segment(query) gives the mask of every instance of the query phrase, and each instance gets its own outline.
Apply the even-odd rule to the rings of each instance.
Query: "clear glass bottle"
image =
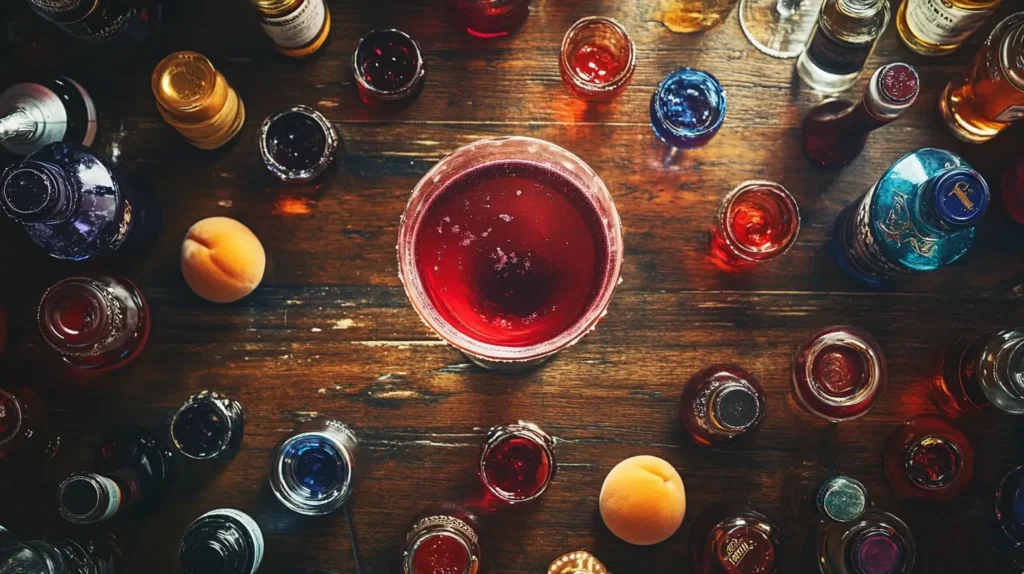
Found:
[[[23,455],[44,459],[53,458],[57,453],[60,443],[60,438],[53,430],[48,411],[40,397],[29,387],[22,385],[11,385],[0,388],[0,460],[10,456]]]
[[[479,570],[481,552],[475,517],[457,508],[442,508],[422,513],[414,522],[407,534],[402,553],[403,574],[476,574]]]
[[[299,58],[310,56],[319,50],[324,44],[329,36],[331,25],[330,11],[325,0],[249,0],[260,16],[260,23],[265,33],[269,36],[278,52],[290,57]]]
[[[124,185],[108,163],[86,147],[68,143],[53,143],[29,155],[25,160],[9,166],[0,177],[0,207],[8,216],[22,224],[33,241],[53,257],[72,260],[86,260],[96,256],[137,251],[152,239],[160,223],[155,195],[147,190],[131,190]],[[79,173],[89,173],[89,178],[80,178]]]
[[[906,422],[895,429],[887,440],[883,452],[883,457],[887,479],[895,493],[907,499],[938,502],[950,500],[962,494],[970,484],[974,470],[974,451],[970,442],[962,432],[946,420],[933,416],[920,416]]]
[[[70,78],[59,76],[39,83],[30,82],[15,84],[0,93],[0,144],[10,152],[21,155],[27,155],[49,144],[61,141],[91,146],[95,138],[97,129],[97,114],[93,100],[85,88]]]
[[[751,375],[741,368],[733,365],[713,365],[693,375],[683,388],[680,417],[683,425],[697,444],[708,446],[729,442],[754,430],[761,422],[766,407],[764,394],[760,385]]]
[[[949,82],[939,100],[939,107],[947,126],[956,137],[968,143],[983,143],[992,139],[1014,122],[1024,117],[1024,12],[1019,12],[1006,18],[995,27],[972,61],[965,75]]]
[[[1024,328],[962,335],[941,361],[935,380],[936,396],[939,406],[950,415],[977,413],[994,410],[1014,415],[1024,415]]]
[[[225,508],[211,511],[199,517],[189,525],[183,537],[179,551],[179,562],[184,574],[255,574],[261,564],[264,552],[264,537],[258,524],[247,514],[237,510]]]
[[[958,48],[996,11],[1002,0],[905,0],[901,4],[897,14],[897,29],[905,45],[918,54],[929,56],[936,56],[950,53]]]
[[[887,25],[890,15],[888,0],[825,0],[818,18],[818,22],[808,41],[806,48],[797,61],[797,71],[802,80],[813,89],[828,93],[836,93],[846,90],[856,82],[874,48],[879,37]]]
[[[15,574],[25,573],[38,574],[127,574],[127,562],[125,550],[111,534],[94,534],[87,537],[59,538],[10,543],[0,547],[0,572]]]
[[[678,33],[691,33],[703,31],[717,26],[727,18],[739,0],[659,0],[653,19],[663,23],[670,31]]]
[[[148,305],[137,287],[126,279],[103,275],[69,277],[51,286],[42,297],[38,312],[38,327],[46,343],[59,354],[65,364],[79,372],[102,373],[124,367],[140,355],[147,343],[151,327]]]
[[[80,41],[99,48],[107,55],[122,56],[135,53],[155,41],[159,34],[162,12],[162,2],[158,0],[30,0],[29,5],[37,13]]]
[[[876,70],[859,102],[855,103],[842,99],[829,99],[816,106],[806,117],[803,127],[803,149],[811,160],[823,166],[837,166],[849,164],[861,153],[871,132],[900,118],[915,101],[920,89],[920,80],[915,68],[903,63],[892,63]]]
[[[492,427],[481,447],[478,469],[479,477],[489,496],[500,503],[514,504],[536,499],[543,494],[553,479],[557,468],[555,459],[554,442],[549,435],[533,423],[520,421],[516,424]]]
[[[822,574],[863,574],[867,573],[908,574],[913,571],[916,555],[916,548],[911,532],[904,522],[892,514],[873,509],[866,512],[859,520],[852,522],[824,522],[819,533],[819,566]]]
[[[236,452],[242,440],[244,425],[244,418],[241,404],[228,398],[220,393],[205,390],[190,397],[186,402],[174,415],[170,424],[170,434],[172,442],[184,456],[198,460],[206,460],[218,458],[227,458]]]
[[[974,239],[976,226],[986,211],[989,201],[989,190],[986,181],[960,157],[945,150],[925,148],[906,155],[891,166],[865,195],[843,211],[836,220],[831,247],[832,252],[840,267],[853,279],[866,286],[877,287],[917,273],[932,271],[956,261],[967,251]]]
[[[149,431],[140,427],[130,427],[104,438],[96,455],[95,472],[76,472],[67,477],[58,487],[58,506],[61,517],[75,524],[96,524],[110,520],[126,512],[143,513],[152,511],[165,500],[173,478],[173,459],[169,450]]]
[[[691,571],[695,574],[774,574],[781,571],[782,557],[782,542],[780,529],[773,521],[747,503],[727,503],[711,507],[699,516],[692,530],[690,545]]]
[[[832,422],[839,422],[856,419],[866,414],[878,403],[885,388],[887,380],[886,360],[881,348],[871,335],[860,329],[848,326],[834,326],[821,331],[806,341],[795,354],[792,365],[792,377],[795,393],[801,405],[811,413]]]
[[[272,453],[269,477],[270,485],[276,497],[290,510],[305,515],[325,515],[336,511],[341,508],[353,493],[357,442],[356,436],[348,426],[333,420],[314,420],[304,425],[300,432],[281,441]]]

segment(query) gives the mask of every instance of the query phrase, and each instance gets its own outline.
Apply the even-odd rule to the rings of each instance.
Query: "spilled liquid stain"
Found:
[[[305,215],[310,214],[315,206],[316,202],[307,198],[289,197],[285,196],[276,200],[272,212],[273,215],[291,216]]]

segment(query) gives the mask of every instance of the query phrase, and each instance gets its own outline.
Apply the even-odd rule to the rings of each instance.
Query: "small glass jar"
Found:
[[[407,33],[394,29],[382,29],[369,32],[359,40],[352,59],[353,72],[361,99],[369,105],[391,104],[412,98],[418,95],[424,85],[427,69],[420,46]]]
[[[467,33],[477,38],[488,39],[505,36],[519,28],[528,17],[531,0],[453,0],[454,6],[461,18],[460,24]]]
[[[799,401],[809,412],[832,422],[838,422],[855,419],[865,415],[877,404],[885,387],[887,378],[885,357],[876,341],[865,331],[850,326],[835,326],[824,330],[812,337],[801,346],[793,360],[792,375],[795,392]]]
[[[713,263],[724,271],[735,271],[752,268],[758,264],[780,257],[792,247],[799,233],[801,220],[797,201],[782,185],[768,181],[748,181],[742,183],[724,197],[720,205],[711,237],[711,258]]]
[[[301,105],[283,109],[269,116],[262,125],[260,136],[260,150],[263,161],[269,171],[282,181],[289,183],[300,183],[309,181],[320,175],[331,163],[338,149],[338,135],[331,123],[319,112],[307,106]]]
[[[734,365],[716,365],[696,373],[683,388],[680,417],[684,426],[696,443],[705,446],[731,441],[750,432],[760,424],[765,410],[765,397],[760,384],[746,371]]]
[[[554,443],[551,437],[535,424],[520,421],[516,424],[492,427],[481,447],[478,469],[479,478],[489,494],[502,503],[514,504],[536,499],[543,494],[554,477],[556,470]]]
[[[593,329],[605,315],[620,278],[623,254],[622,227],[612,196],[597,174],[578,157],[548,142],[526,137],[506,137],[481,140],[460,148],[436,164],[417,184],[402,216],[397,246],[400,278],[414,308],[425,323],[445,341],[485,368],[513,371],[534,367],[576,342]],[[549,280],[526,286],[522,293],[544,292],[543,300],[556,299],[566,304],[556,311],[522,296],[502,316],[484,324],[469,321],[480,321],[479,309],[463,313],[475,303],[460,296],[468,291],[486,292],[474,277],[446,277],[447,285],[431,276],[440,246],[430,244],[438,236],[435,225],[424,223],[438,213],[430,207],[444,204],[446,194],[467,191],[487,195],[484,187],[507,177],[508,169],[514,169],[520,178],[532,180],[534,188],[546,186],[552,194],[541,193],[526,186],[505,198],[494,197],[459,220],[449,218],[448,231],[460,238],[446,249],[464,248],[476,258],[482,246],[497,240],[499,225],[512,224],[509,239],[536,250],[549,249],[544,268],[566,267],[557,274],[565,279],[557,290]],[[594,265],[586,279],[577,267],[582,254],[540,244],[530,222],[540,219],[559,222],[561,229],[547,228],[554,233],[564,233],[567,222],[553,214],[554,206],[572,204],[571,214],[581,222],[574,237],[591,248]],[[491,245],[472,270],[494,274],[496,260],[504,270],[513,260],[505,245]],[[531,210],[515,212],[533,216],[513,218],[508,212],[487,213],[494,223],[480,223],[482,209],[496,209],[500,198],[513,209],[532,204]],[[533,333],[544,326],[543,337],[532,336],[525,342],[491,338],[485,329],[508,334],[513,323],[518,331]],[[514,280],[527,282],[534,277],[520,260],[517,274],[508,273]],[[569,290],[582,292],[580,301],[561,301]],[[483,287],[501,287],[502,277],[491,277]],[[579,304],[579,313],[569,316],[562,314],[571,304]],[[564,195],[565,202],[550,201],[553,195]],[[497,299],[486,303],[495,307],[507,300]],[[478,178],[466,178],[467,173],[486,174]],[[508,289],[491,289],[504,296]],[[539,266],[532,269],[536,274],[543,270]]]
[[[479,569],[481,550],[473,519],[464,513],[453,510],[441,510],[437,512],[428,512],[415,522],[408,532],[403,548],[403,574],[434,574],[440,571],[452,574],[476,574]]]
[[[974,470],[974,452],[971,443],[961,431],[945,420],[934,416],[921,416],[910,420],[896,428],[886,442],[883,453],[886,475],[891,486],[897,494],[909,499],[929,501],[948,501],[962,494],[970,484]]]
[[[916,548],[911,532],[904,522],[892,514],[873,509],[866,512],[859,520],[852,522],[824,522],[819,534],[819,564],[822,574],[858,574],[871,573],[908,574],[913,571],[916,555]]]
[[[342,507],[353,493],[357,440],[350,428],[335,420],[317,420],[306,424],[300,432],[280,442],[272,454],[270,473],[270,486],[277,497],[289,510],[306,515],[325,515],[336,511]]]
[[[620,93],[630,82],[636,66],[636,55],[634,43],[623,26],[612,18],[592,16],[579,20],[569,28],[562,41],[560,53],[560,71],[564,83],[573,94],[583,99],[596,101],[611,99]]]
[[[70,277],[51,286],[42,297],[38,312],[38,326],[46,343],[60,355],[64,363],[77,370],[87,370],[94,373],[111,371],[127,365],[140,354],[148,340],[151,324],[147,305],[141,293],[135,285],[126,279],[102,275],[85,277]]]
[[[1002,480],[996,493],[996,517],[1002,529],[1016,546],[1024,545],[1024,505],[1019,501],[1024,500],[1024,466],[1019,466],[1006,474]]]
[[[198,460],[205,460],[228,457],[237,450],[242,440],[244,425],[243,409],[240,403],[229,399],[220,393],[205,390],[197,394],[192,395],[174,415],[170,424],[170,436],[175,447],[186,457]]]
[[[548,567],[547,574],[608,574],[607,568],[594,556],[588,552],[580,550],[568,553],[556,558]]]
[[[725,119],[727,105],[726,94],[720,82],[708,72],[687,68],[680,68],[666,76],[658,85],[652,96],[650,104],[650,121],[655,134],[669,147],[663,160],[666,164],[674,160],[679,150],[701,147],[707,144],[717,133]]]

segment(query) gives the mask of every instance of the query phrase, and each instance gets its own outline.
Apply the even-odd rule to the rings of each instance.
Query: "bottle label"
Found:
[[[930,43],[947,46],[961,44],[992,14],[993,9],[971,10],[956,7],[948,0],[907,0],[906,14],[907,24],[911,32],[919,39]]]
[[[1024,118],[1024,105],[1014,105],[1007,108],[993,119],[997,121],[1004,122],[1012,122]]]
[[[909,270],[888,258],[883,251],[872,231],[873,223],[870,216],[872,200],[876,190],[877,184],[868,191],[855,211],[849,224],[852,228],[844,231],[852,234],[847,243],[847,255],[850,260],[865,271],[883,280],[909,274]],[[878,222],[879,226],[890,225],[895,222],[890,220],[886,222]]]
[[[97,475],[96,477],[103,486],[108,498],[108,503],[101,516],[96,519],[95,522],[102,522],[110,519],[114,517],[121,506],[123,498],[121,489],[115,481],[105,477]]]
[[[286,16],[277,18],[265,17],[261,20],[262,27],[275,44],[283,48],[300,48],[313,42],[324,26],[327,11],[324,0],[302,0],[301,4],[296,11]]]
[[[255,556],[250,574],[255,574],[261,564],[264,552],[264,540],[261,529],[255,521],[247,514],[237,510],[225,508],[211,511],[201,516],[198,520],[211,516],[226,516],[234,519],[239,522],[249,535],[253,546]]]
[[[835,38],[825,29],[818,24],[806,49],[807,55],[815,65],[826,72],[837,75],[846,75],[858,73],[862,70],[874,46],[874,40],[861,44],[851,44]]]

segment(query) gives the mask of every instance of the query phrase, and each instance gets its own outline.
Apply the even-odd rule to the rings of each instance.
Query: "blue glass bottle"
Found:
[[[302,431],[282,441],[275,449],[272,455],[270,473],[270,485],[277,498],[289,509],[304,515],[322,515],[331,513],[342,507],[353,492],[356,447],[357,443],[355,435],[345,424],[332,420],[316,420],[306,425]]]
[[[72,260],[87,260],[99,255],[130,253],[137,251],[155,235],[159,219],[156,200],[152,193],[139,191],[134,193],[126,187],[108,164],[96,154],[82,145],[58,142],[46,146],[7,168],[0,177],[0,210],[22,224],[34,242],[56,258]]]
[[[724,120],[726,112],[726,94],[720,82],[712,75],[706,72],[689,68],[681,68],[669,74],[660,82],[651,98],[650,109],[651,124],[655,134],[671,148],[666,161],[679,150],[705,146],[718,131]]]
[[[854,279],[868,286],[878,287],[901,277],[934,270],[955,261],[967,251],[975,236],[975,226],[985,213],[989,200],[989,190],[986,181],[957,155],[945,150],[922,148],[905,156],[890,167],[867,194],[843,211],[836,221],[832,244],[833,254],[842,269]]]

